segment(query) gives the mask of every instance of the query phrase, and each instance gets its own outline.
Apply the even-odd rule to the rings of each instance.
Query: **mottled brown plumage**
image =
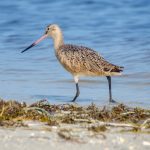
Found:
[[[56,53],[56,55],[61,64],[63,65],[65,69],[72,73],[74,75],[79,75],[100,76],[106,76],[115,75],[119,75],[123,68],[112,64],[107,61],[95,51],[91,49],[86,47],[73,45],[69,44],[62,44],[58,49]]]
[[[21,52],[25,52],[26,51],[37,44],[45,38],[49,36],[50,37],[53,39],[54,43],[55,52],[56,56],[59,61],[67,71],[69,71],[74,77],[74,78],[76,85],[76,94],[72,101],[75,101],[78,96],[79,96],[79,90],[78,81],[80,76],[106,76],[108,80],[109,88],[109,101],[112,102],[116,102],[112,99],[111,86],[111,76],[116,75],[121,75],[122,70],[123,72],[123,67],[118,66],[110,63],[107,61],[100,55],[95,51],[94,50],[87,47],[79,46],[68,44],[64,44],[63,35],[61,30],[59,26],[55,24],[52,24],[47,26],[45,33],[42,37],[28,47],[24,50]]]

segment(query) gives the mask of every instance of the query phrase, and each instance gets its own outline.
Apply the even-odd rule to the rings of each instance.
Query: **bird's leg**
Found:
[[[76,98],[79,96],[80,92],[78,82],[78,77],[76,75],[74,78],[76,85],[76,94],[72,101],[73,102],[75,102]]]
[[[109,89],[109,102],[113,103],[117,102],[112,99],[111,84],[111,76],[106,76],[108,81]]]

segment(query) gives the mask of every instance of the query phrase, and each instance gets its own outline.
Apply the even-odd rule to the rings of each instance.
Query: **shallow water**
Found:
[[[69,102],[75,94],[75,86],[71,75],[62,68],[55,57],[54,52],[53,44],[51,39],[47,39],[26,53],[22,54],[20,52],[43,34],[46,26],[52,23],[57,23],[62,27],[66,43],[72,43],[80,45],[85,45],[94,49],[101,53],[106,59],[115,64],[126,67],[122,76],[113,78],[113,96],[115,100],[129,104],[146,106],[150,106],[150,23],[150,1],[146,0],[138,0],[134,1],[128,0],[115,1],[107,0],[88,0],[78,1],[68,0],[64,1],[46,0],[29,0],[23,1],[13,0],[15,1],[5,0],[0,3],[0,53],[0,97],[7,99],[16,99],[20,101],[32,101],[45,98],[49,100],[51,103],[55,103]],[[106,103],[108,100],[108,87],[106,77],[100,78],[81,78],[80,86],[81,94],[78,100],[79,103],[87,104],[92,102],[100,104]]]

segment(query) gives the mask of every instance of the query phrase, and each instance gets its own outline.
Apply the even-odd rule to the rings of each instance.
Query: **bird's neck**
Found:
[[[54,42],[54,47],[56,51],[58,51],[60,46],[62,46],[64,43],[63,36],[61,32],[58,34],[53,38]]]

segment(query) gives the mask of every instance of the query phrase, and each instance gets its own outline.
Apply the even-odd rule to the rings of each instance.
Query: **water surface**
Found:
[[[25,101],[29,102],[45,98],[46,99],[53,103],[58,103],[69,102],[73,97],[75,93],[75,87],[72,76],[64,70],[55,57],[54,52],[53,44],[51,39],[47,39],[26,53],[22,54],[20,52],[44,33],[45,28],[48,24],[55,23],[59,24],[63,30],[66,43],[71,43],[81,45],[85,45],[96,50],[101,54],[109,61],[115,64],[126,67],[122,77],[115,77],[112,79],[113,85],[113,96],[115,100],[129,104],[141,105],[146,106],[150,106],[150,1],[146,0],[138,0],[134,1],[128,0],[115,1],[109,0],[84,0],[80,1],[68,0],[63,1],[47,0],[28,0],[24,1],[12,0],[14,1],[6,0],[0,3],[0,54],[0,97],[6,99],[16,99],[20,101]],[[80,86],[81,94],[78,100],[80,103],[87,104],[93,102],[100,104],[106,103],[108,100],[108,87],[106,77],[98,77],[96,78],[81,78]]]

